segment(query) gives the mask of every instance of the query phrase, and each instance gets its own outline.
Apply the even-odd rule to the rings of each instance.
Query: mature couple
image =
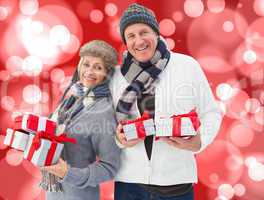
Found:
[[[191,57],[170,51],[159,33],[159,25],[154,15],[149,9],[137,4],[132,4],[124,12],[120,21],[120,32],[127,49],[124,53],[123,60],[120,68],[116,67],[117,63],[117,54],[115,49],[104,41],[95,40],[87,43],[80,50],[80,60],[70,85],[66,90],[61,103],[55,111],[52,117],[57,120],[59,127],[71,136],[77,139],[78,144],[66,144],[62,156],[58,164],[43,168],[43,174],[42,187],[47,190],[47,200],[99,200],[99,183],[115,178],[115,200],[193,200],[193,183],[197,183],[197,170],[194,156],[212,142],[215,137],[221,122],[221,116],[207,80],[198,63]],[[122,130],[121,120],[137,118],[145,111],[149,112],[154,120],[160,118],[188,112],[195,107],[201,122],[198,135],[187,140],[177,137],[173,137],[156,140],[151,136],[147,136],[144,140],[138,139],[127,141]]]

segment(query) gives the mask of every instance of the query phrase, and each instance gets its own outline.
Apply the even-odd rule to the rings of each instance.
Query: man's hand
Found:
[[[127,141],[127,140],[123,131],[122,132],[123,127],[122,124],[119,123],[117,127],[116,134],[116,135],[118,142],[119,142],[126,147],[132,147],[139,143],[139,142],[143,140],[139,139],[135,139]]]
[[[46,166],[41,168],[41,169],[46,171],[57,176],[61,178],[65,178],[64,177],[67,173],[68,172],[68,168],[67,164],[64,160],[60,158],[57,164],[50,166]]]
[[[167,142],[168,144],[177,148],[178,148],[195,152],[200,150],[201,146],[201,138],[199,132],[197,135],[193,136],[192,137],[188,139],[184,139],[179,137],[175,137],[163,138],[161,136],[160,140]]]

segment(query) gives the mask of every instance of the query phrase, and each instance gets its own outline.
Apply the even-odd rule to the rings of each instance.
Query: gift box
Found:
[[[153,118],[152,120],[147,112],[145,112],[141,117],[134,120],[130,120],[123,122],[122,122],[124,134],[125,134],[127,140],[135,139],[140,138],[144,138],[147,136],[151,135],[155,135],[155,130]]]
[[[13,148],[17,150],[24,151],[26,148],[29,138],[29,134],[25,131],[21,130],[17,130],[9,128],[7,128],[6,133],[6,135],[4,139],[4,144]]]
[[[28,160],[34,164],[35,165],[40,167],[53,165],[57,163],[59,159],[64,146],[63,142],[67,142],[76,143],[76,140],[73,138],[69,138],[64,134],[63,134],[59,136],[51,135],[44,132],[39,132],[34,135],[35,134],[30,134],[29,139],[29,141],[25,151],[24,152],[24,158]]]
[[[200,125],[200,122],[197,113],[193,110],[189,112],[190,113],[179,115],[174,115],[170,118],[166,118],[158,119],[155,124],[156,126],[156,136],[158,137],[162,137],[166,136],[166,137],[170,136],[174,137],[178,137],[195,136]]]
[[[22,129],[31,132],[36,132],[43,131],[50,134],[54,134],[56,131],[56,122],[51,120],[46,117],[44,117],[28,113],[27,113],[25,114],[24,114],[15,118],[15,128],[18,129]]]

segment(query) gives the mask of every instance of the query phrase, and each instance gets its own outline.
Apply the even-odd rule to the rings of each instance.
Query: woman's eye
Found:
[[[97,66],[96,64],[95,69],[100,70],[102,70],[102,67],[98,65]]]

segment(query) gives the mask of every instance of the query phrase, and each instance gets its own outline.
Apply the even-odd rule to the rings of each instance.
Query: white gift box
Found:
[[[35,165],[40,167],[45,166],[52,165],[57,163],[60,157],[61,153],[63,149],[64,144],[60,143],[56,143],[56,149],[54,155],[53,154],[51,163],[47,163],[47,157],[50,152],[51,154],[50,150],[52,146],[52,142],[49,140],[41,138],[40,141],[40,145],[38,149],[34,150],[32,150],[32,145],[35,135],[31,134],[30,133],[28,144],[25,151],[24,152],[24,158],[28,160],[34,164]],[[33,151],[33,155],[32,153]]]
[[[10,128],[7,128],[6,133],[5,139],[4,140],[4,144],[18,150],[23,151],[25,150],[29,139],[29,134],[18,130],[14,130]]]
[[[162,137],[167,136],[165,137],[172,136],[194,136],[197,134],[195,130],[192,122],[190,118],[188,117],[182,117],[177,119],[178,120],[180,120],[180,128],[178,127],[173,127],[173,120],[176,120],[173,118],[169,118],[157,119],[156,124],[155,122],[156,128],[156,136],[158,137]],[[174,130],[174,129],[178,129],[179,130]]]
[[[154,123],[153,119],[148,119],[141,122],[139,122],[123,125],[124,134],[125,134],[127,140],[135,139],[139,138],[143,138],[150,135],[155,135],[155,132]],[[140,130],[139,132],[138,128],[142,128],[144,130]],[[143,127],[141,126],[142,124],[143,122]]]
[[[15,118],[15,122],[16,128],[25,130],[31,132],[44,131],[49,133],[52,134],[56,132],[56,122],[46,117],[40,116],[34,114],[28,113],[26,113],[22,115]]]

